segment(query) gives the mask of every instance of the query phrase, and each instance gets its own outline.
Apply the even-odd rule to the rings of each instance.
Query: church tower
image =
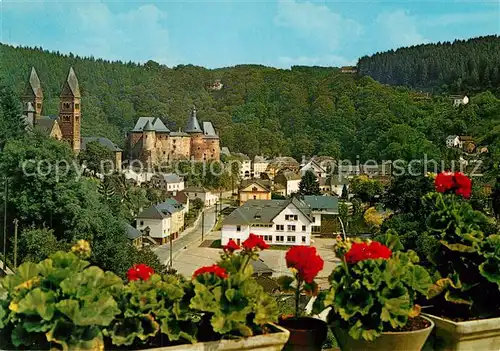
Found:
[[[33,66],[31,71],[26,88],[22,96],[23,109],[26,110],[29,102],[34,110],[34,122],[41,116],[43,99],[43,94],[40,81],[36,71]]]
[[[81,98],[78,81],[72,66],[66,80],[63,85],[62,91],[60,96],[59,117],[59,124],[63,136],[63,140],[67,142],[75,153],[79,153],[81,139],[80,135],[81,123]]]
[[[206,160],[206,156],[205,151],[203,140],[203,131],[201,128],[196,115],[196,108],[197,107],[193,106],[190,118],[184,131],[190,135],[190,157],[196,161]]]

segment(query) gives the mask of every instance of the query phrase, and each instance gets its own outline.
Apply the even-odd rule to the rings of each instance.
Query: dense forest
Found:
[[[125,145],[125,135],[139,116],[158,116],[174,131],[185,126],[192,104],[196,105],[199,119],[212,121],[221,136],[222,145],[251,156],[262,154],[269,156],[287,154],[299,158],[303,155],[328,155],[356,160],[376,159],[421,158],[425,152],[431,157],[440,157],[445,150],[445,139],[448,134],[468,134],[494,143],[497,137],[491,132],[500,128],[500,102],[490,91],[472,96],[472,102],[465,106],[454,107],[446,95],[436,95],[426,100],[408,88],[383,85],[369,77],[343,73],[337,68],[295,66],[288,70],[278,69],[256,65],[243,65],[212,70],[190,65],[180,65],[170,69],[153,61],[143,64],[115,62],[45,51],[40,48],[16,48],[0,44],[0,79],[19,94],[23,91],[32,65],[36,67],[44,90],[45,99],[43,113],[51,115],[57,114],[58,98],[62,84],[70,66],[74,67],[79,80],[82,93],[82,135],[106,136],[121,145]],[[484,43],[484,53],[490,55],[498,38],[477,40]],[[452,67],[454,51],[462,51],[458,45],[448,45],[446,62]],[[224,87],[216,92],[206,87],[219,78]],[[412,57],[407,66],[414,70]],[[480,59],[477,67],[484,67]],[[467,68],[464,77],[470,75]]]
[[[471,93],[484,90],[494,90],[498,97],[500,82],[500,36],[487,36],[466,40],[456,40],[452,43],[448,42],[419,45],[385,52],[363,57],[358,61],[358,67],[360,74],[369,76],[382,83],[393,85],[402,85],[428,91],[458,93]]]

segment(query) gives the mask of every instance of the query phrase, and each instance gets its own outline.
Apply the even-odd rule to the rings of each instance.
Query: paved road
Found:
[[[201,217],[199,219],[193,227],[187,229],[180,234],[178,239],[174,240],[172,244],[173,261],[175,262],[175,257],[178,252],[190,244],[196,241],[202,242],[201,233],[202,235],[202,222]],[[205,212],[204,225],[204,233],[206,234],[210,232],[214,226],[216,221],[215,207],[210,207],[203,212]],[[170,259],[170,245],[168,242],[167,244],[161,245],[153,249],[153,250],[160,259],[161,263],[168,264]],[[223,208],[228,206],[223,204]]]

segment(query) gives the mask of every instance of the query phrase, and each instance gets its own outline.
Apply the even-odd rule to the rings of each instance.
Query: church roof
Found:
[[[143,129],[143,131],[155,131],[155,130],[152,125],[150,121],[148,120],[145,125]]]
[[[193,105],[192,113],[191,111],[191,116],[185,129],[185,132],[190,133],[203,133],[202,129],[201,129],[200,125],[196,116],[196,109]]]
[[[33,95],[40,98],[43,98],[43,94],[40,81],[36,71],[34,67],[32,67],[27,86],[26,85],[25,95],[33,96],[31,95]]]
[[[77,97],[77,98],[81,97],[78,80],[74,71],[72,67],[71,66],[66,80],[63,85],[63,90],[62,88],[61,96],[68,96]]]
[[[27,102],[26,107],[26,112],[35,112],[35,110],[31,102]]]
[[[165,125],[160,118],[156,117],[140,117],[137,121],[132,131],[133,132],[142,132],[148,121],[149,121],[153,128],[156,132],[170,132],[170,131]]]
[[[203,126],[203,130],[205,135],[211,135],[216,136],[216,133],[214,128],[211,122],[202,122]]]
[[[107,138],[103,137],[82,137],[81,140],[81,150],[85,150],[88,143],[93,142],[97,142],[102,145],[106,147],[109,150],[113,152],[121,152],[122,150],[117,145]]]

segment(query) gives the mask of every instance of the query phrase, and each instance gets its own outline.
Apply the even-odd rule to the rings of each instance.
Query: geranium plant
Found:
[[[385,331],[397,330],[405,326],[410,318],[418,316],[421,309],[415,303],[418,294],[425,295],[432,283],[429,273],[422,267],[417,264],[420,258],[411,250],[407,252],[395,251],[402,246],[399,242],[392,246],[394,250],[381,243],[373,241],[348,241],[338,241],[335,247],[335,253],[343,263],[335,268],[329,278],[331,286],[329,290],[320,293],[314,305],[313,312],[319,313],[328,307],[332,307],[328,317],[330,322],[347,331],[352,338],[357,339],[373,340]]]
[[[324,262],[316,251],[316,248],[307,246],[294,246],[288,250],[285,256],[287,267],[292,270],[293,276],[283,276],[277,279],[283,292],[293,292],[295,296],[295,317],[299,318],[299,310],[300,294],[303,292],[309,295],[317,295],[318,291],[318,285],[314,280],[319,272],[323,269]]]
[[[8,338],[16,348],[31,347],[38,349],[49,349],[51,344],[58,344],[63,350],[74,349],[84,349],[101,350],[105,347],[101,330],[111,323],[120,310],[113,296],[123,288],[123,281],[113,273],[103,271],[97,267],[92,266],[83,258],[90,257],[90,247],[86,241],[80,241],[72,248],[72,252],[57,252],[39,263],[26,262],[19,267],[14,275],[9,275],[0,280],[0,328],[4,339]]]
[[[195,271],[192,280],[194,287],[194,295],[189,306],[196,311],[200,312],[206,322],[201,329],[205,328],[210,329],[208,334],[218,338],[222,336],[250,336],[266,331],[265,325],[270,322],[277,322],[278,310],[275,300],[264,292],[263,288],[252,278],[253,270],[251,260],[258,259],[259,251],[269,248],[263,239],[251,233],[243,243],[241,249],[232,239],[223,249],[220,261],[215,265],[201,268]]]
[[[482,213],[474,210],[466,200],[471,196],[471,180],[461,173],[441,172],[435,179],[436,192],[429,194],[423,199],[435,208],[427,220],[427,227],[428,233],[437,239],[438,243],[431,253],[429,259],[435,269],[438,280],[432,288],[430,297],[438,297],[432,300],[435,312],[452,318],[470,318],[479,317],[484,318],[500,315],[500,236],[496,234],[490,234],[494,228],[493,221]]]

